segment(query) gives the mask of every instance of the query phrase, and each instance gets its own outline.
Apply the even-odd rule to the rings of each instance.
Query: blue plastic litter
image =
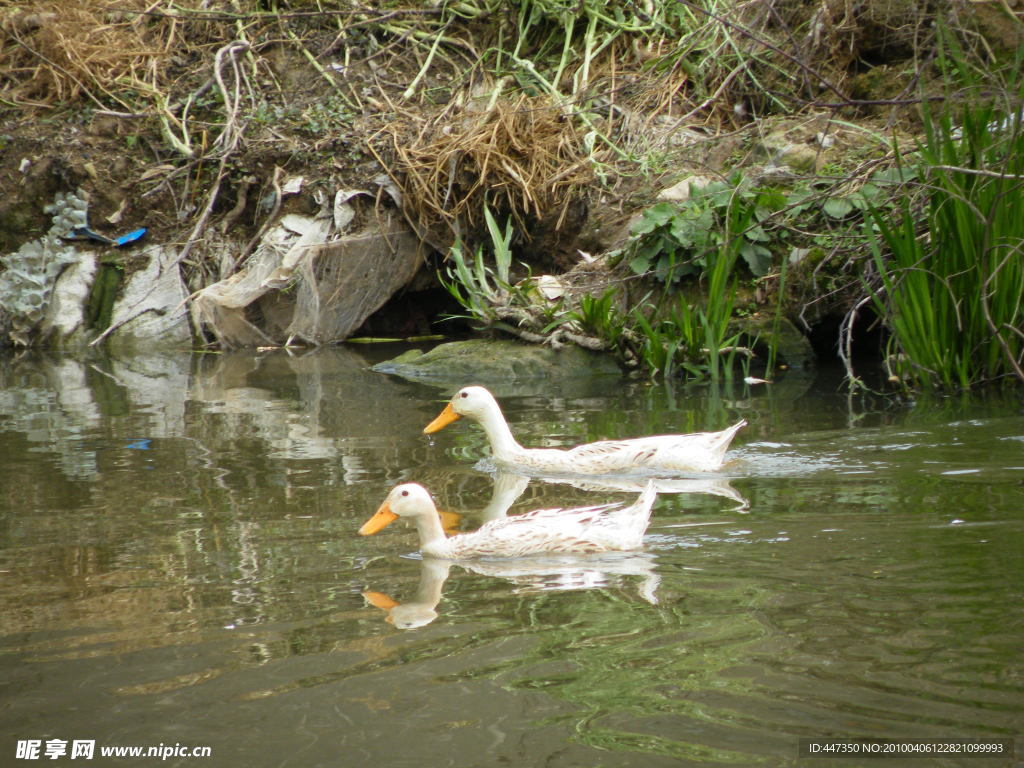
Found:
[[[87,227],[77,227],[67,234],[63,236],[63,239],[70,240],[92,240],[110,246],[117,247],[121,247],[137,241],[146,234],[147,228],[144,227],[133,230],[115,239],[111,239],[96,232]]]
[[[97,233],[87,227],[79,227],[74,229],[68,234],[63,237],[63,239],[74,240],[92,240],[109,245],[113,245],[115,241]]]
[[[146,234],[148,228],[142,227],[144,228],[139,228],[125,234],[115,239],[113,242],[116,247],[120,247],[138,240]]]

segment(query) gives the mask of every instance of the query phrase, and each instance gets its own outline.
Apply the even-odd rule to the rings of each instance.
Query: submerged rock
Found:
[[[556,349],[506,340],[471,340],[442,344],[426,352],[411,350],[396,358],[372,366],[373,371],[396,375],[413,380],[437,383],[452,383],[459,386],[470,382],[489,383],[552,377],[581,377],[599,375],[620,375],[621,371],[611,356],[574,347]]]
[[[776,319],[772,314],[762,313],[739,319],[736,323],[736,329],[763,344],[776,347],[777,363],[783,363],[793,368],[813,367],[816,363],[816,355],[810,341],[791,321],[784,317]]]

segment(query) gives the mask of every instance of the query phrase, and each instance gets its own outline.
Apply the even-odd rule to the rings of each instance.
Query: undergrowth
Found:
[[[1009,377],[1024,382],[1024,118],[1024,87],[1018,79],[996,99],[980,83],[934,109],[925,105],[925,137],[904,160],[916,180],[899,202],[895,217],[874,208],[865,228],[878,277],[870,281],[873,301],[891,333],[888,363],[893,380],[918,388],[963,389]],[[974,74],[952,41],[944,63],[956,83],[970,83]],[[1020,72],[1020,56],[1013,71]]]
[[[1021,59],[1000,83],[974,65],[994,57],[972,27],[969,3],[901,4],[764,3],[751,0],[578,0],[457,0],[445,3],[373,6],[294,0],[243,0],[214,7],[200,0],[89,0],[79,3],[27,0],[0,10],[0,111],[29,120],[77,109],[79,123],[103,117],[131,127],[126,140],[143,168],[133,183],[140,199],[159,192],[174,202],[173,218],[188,230],[178,260],[193,291],[244,263],[251,246],[227,260],[202,250],[213,221],[224,231],[236,219],[259,233],[281,209],[261,202],[274,197],[288,165],[328,167],[343,153],[373,171],[347,185],[386,188],[423,240],[445,256],[442,283],[476,323],[538,341],[616,350],[625,364],[654,376],[727,377],[749,369],[754,340],[739,335],[736,319],[748,306],[736,296],[759,293],[778,323],[808,285],[817,300],[857,307],[872,302],[890,334],[892,377],[912,387],[961,387],[1008,377],[1022,380],[1021,263]],[[897,121],[912,114],[923,104],[926,134],[918,147],[879,136],[871,159],[775,178],[735,173],[727,160],[712,182],[692,186],[688,201],[656,203],[641,213],[603,286],[545,288],[513,262],[513,246],[525,259],[536,231],[572,232],[573,214],[617,201],[623,179],[655,184],[686,155],[679,138],[707,143],[730,133],[754,138],[773,115],[818,115],[834,127],[888,105]],[[858,73],[882,52],[905,51],[899,66],[912,75],[886,98],[856,99]],[[940,28],[967,47],[943,61],[949,108],[932,105],[921,82],[933,73]],[[277,154],[250,163],[256,147],[276,147]],[[764,339],[770,353],[757,365],[771,372],[776,350]]]

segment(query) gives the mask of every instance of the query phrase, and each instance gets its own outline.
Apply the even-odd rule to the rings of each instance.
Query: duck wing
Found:
[[[607,522],[607,513],[622,506],[617,503],[572,509],[542,509],[488,522],[476,531],[450,538],[449,542],[454,557],[513,557],[539,553],[600,551],[606,547],[594,541],[593,531],[595,526]]]

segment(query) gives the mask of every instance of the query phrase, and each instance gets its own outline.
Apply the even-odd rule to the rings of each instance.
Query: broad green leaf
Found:
[[[749,228],[746,232],[746,236],[748,240],[759,242],[767,242],[771,240],[771,238],[760,225],[756,225]]]
[[[630,267],[635,274],[641,275],[648,272],[650,265],[650,259],[645,256],[637,256],[629,262]]]
[[[846,198],[830,198],[824,202],[823,207],[824,212],[829,216],[836,219],[841,219],[846,217],[854,208],[853,202]]]
[[[740,253],[751,272],[757,277],[762,277],[770,272],[771,264],[771,251],[762,246],[750,243],[745,243],[740,249]]]

